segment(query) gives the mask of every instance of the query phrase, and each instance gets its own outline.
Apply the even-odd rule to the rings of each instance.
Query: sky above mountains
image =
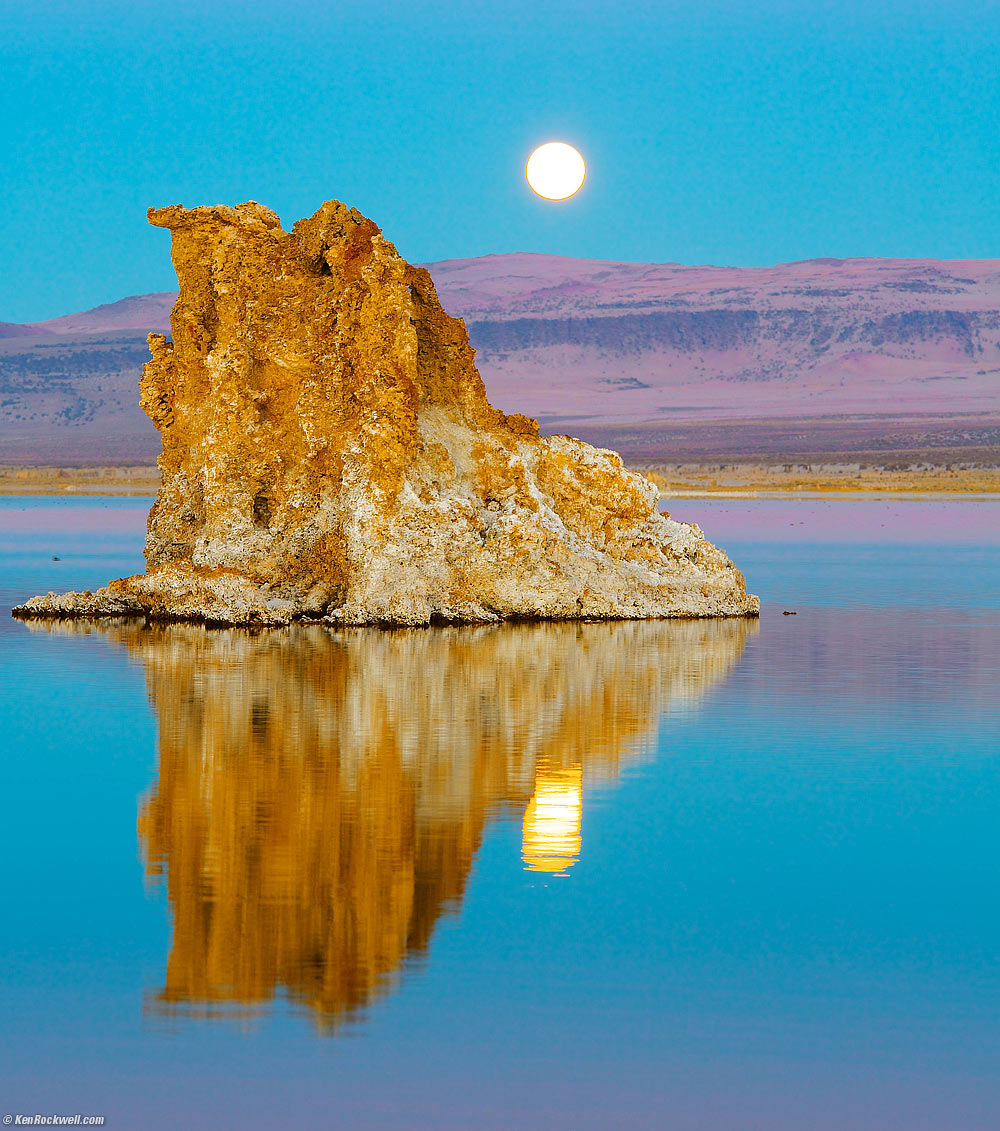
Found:
[[[0,56],[0,193],[4,209],[0,320],[28,322],[175,285],[165,234],[146,226],[146,206],[261,200],[291,223],[333,196],[374,218],[411,262],[520,250],[620,260],[750,265],[826,256],[925,256],[978,259],[1000,256],[1000,67],[1000,6],[975,0],[870,2],[669,0],[626,6],[612,2],[463,4],[418,0],[349,4],[199,4],[0,2],[5,27]],[[522,164],[534,145],[553,138],[572,142],[588,159],[589,179],[579,196],[559,205],[540,201],[524,186]]]

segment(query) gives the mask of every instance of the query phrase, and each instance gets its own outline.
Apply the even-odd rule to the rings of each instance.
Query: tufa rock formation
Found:
[[[536,422],[489,405],[463,322],[443,312],[428,273],[405,263],[374,223],[339,202],[329,202],[285,233],[274,213],[259,204],[150,210],[149,222],[171,230],[180,294],[171,316],[173,342],[153,333],[141,383],[141,403],[162,434],[162,486],[148,519],[145,574],[117,580],[97,592],[33,598],[15,611],[19,616],[130,616],[236,624],[321,619],[331,623],[417,625],[434,621],[487,622],[507,618],[641,618],[757,615],[760,602],[746,593],[743,575],[698,529],[657,513],[656,487],[625,469],[619,456],[567,437],[539,438]]]

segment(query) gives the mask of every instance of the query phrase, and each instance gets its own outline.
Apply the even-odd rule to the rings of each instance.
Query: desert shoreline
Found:
[[[928,467],[907,469],[832,465],[776,466],[734,463],[725,465],[659,464],[651,467],[630,465],[632,469],[649,477],[660,489],[662,499],[696,497],[743,498],[875,497],[883,494],[898,498],[907,497],[950,496],[994,498],[1000,494],[1000,468]],[[148,465],[92,467],[26,466],[0,465],[0,496],[104,496],[108,497],[155,496],[161,484],[157,467]]]

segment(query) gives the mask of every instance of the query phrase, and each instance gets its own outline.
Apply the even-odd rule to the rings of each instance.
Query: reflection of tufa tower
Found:
[[[524,861],[531,870],[565,871],[580,854],[583,783],[615,780],[622,765],[650,750],[661,714],[679,702],[691,704],[733,666],[756,623],[740,620],[517,625],[390,632],[296,628],[262,632],[101,622],[100,628],[142,661],[159,723],[159,772],[138,819],[149,874],[164,877],[175,924],[165,983],[150,1004],[159,1011],[211,1012],[261,1008],[279,993],[308,1009],[321,1026],[332,1028],[382,994],[407,963],[424,954],[439,916],[457,909],[487,823],[498,813],[524,810]],[[48,631],[81,631],[86,626],[45,622]]]

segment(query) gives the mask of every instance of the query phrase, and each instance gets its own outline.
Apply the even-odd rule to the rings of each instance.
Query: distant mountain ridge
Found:
[[[439,263],[431,268],[446,307],[465,316],[492,389],[501,399],[520,394],[529,398],[526,409],[549,419],[651,422],[679,412],[690,418],[718,419],[762,415],[778,417],[859,412],[938,411],[945,406],[976,412],[1000,408],[1000,261],[812,260],[763,268],[731,268],[611,263],[521,255]]]
[[[153,330],[169,331],[169,313],[177,297],[177,291],[154,293],[128,297],[81,312],[25,325],[38,333],[61,335],[115,332],[133,330],[145,334]]]
[[[756,269],[614,262],[520,253],[428,263],[446,310],[465,317],[491,399],[499,408],[536,415],[544,428],[618,446],[635,457],[664,460],[687,455],[949,448],[990,452],[1000,438],[1000,260],[815,259]],[[148,330],[167,332],[174,292],[127,297],[80,313],[28,324],[0,323],[0,462],[64,459],[148,459],[158,451],[158,438],[139,410],[136,383]]]

